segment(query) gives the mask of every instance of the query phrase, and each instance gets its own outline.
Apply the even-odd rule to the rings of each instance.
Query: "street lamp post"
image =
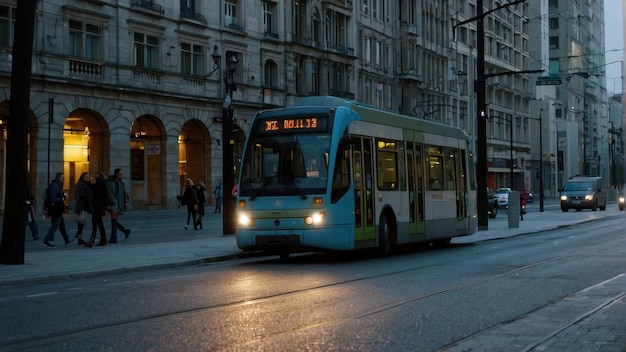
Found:
[[[544,179],[543,170],[544,167],[543,162],[543,145],[542,130],[543,132],[542,116],[543,108],[541,108],[539,115],[539,147],[540,157],[539,180],[539,192],[540,208],[540,212],[544,212],[544,196],[543,177]]]
[[[233,93],[236,89],[236,84],[234,81],[234,74],[237,68],[238,60],[233,53],[228,59],[227,64],[227,68],[224,73],[224,81],[226,93],[223,105],[223,116],[222,131],[223,153],[222,157],[223,167],[223,182],[226,196],[223,199],[223,234],[235,234],[235,199],[231,193],[234,186],[235,179],[233,163],[233,151],[234,141],[232,140],[233,118]]]
[[[510,178],[509,182],[511,191],[515,189],[514,184],[514,168],[513,149],[514,151],[513,142],[513,133],[514,117],[512,114],[510,121],[509,120],[510,126],[509,132],[510,146]]]
[[[535,71],[512,71],[495,74],[485,74],[485,43],[484,18],[488,15],[501,9],[521,3],[527,0],[515,0],[485,12],[483,6],[483,0],[476,0],[476,16],[455,24],[454,29],[459,26],[471,22],[476,22],[477,56],[476,79],[476,108],[477,130],[477,157],[476,174],[477,178],[478,226],[478,230],[488,230],[488,215],[487,206],[488,202],[487,191],[488,182],[487,147],[487,133],[486,129],[487,125],[486,118],[488,118],[486,99],[486,78],[505,74],[526,73],[537,72]]]
[[[223,148],[222,159],[222,168],[223,190],[225,190],[222,204],[223,208],[222,214],[223,218],[223,234],[234,234],[236,226],[235,213],[235,199],[231,193],[234,186],[235,177],[234,173],[233,156],[233,152],[234,140],[232,139],[233,121],[233,93],[236,89],[236,84],[233,77],[238,65],[238,59],[233,53],[227,60],[227,67],[224,71],[224,75],[225,95],[223,104],[222,119],[222,144]],[[211,75],[220,68],[221,57],[217,44],[213,49],[212,58],[214,63],[213,69],[207,76]]]

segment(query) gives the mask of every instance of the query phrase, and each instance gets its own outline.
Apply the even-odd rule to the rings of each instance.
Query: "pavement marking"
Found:
[[[50,292],[35,294],[25,296],[28,298],[34,298],[46,296],[55,295],[61,293],[57,291],[53,291],[55,292]]]

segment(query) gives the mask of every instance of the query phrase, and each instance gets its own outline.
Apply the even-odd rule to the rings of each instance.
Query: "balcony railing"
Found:
[[[203,16],[197,13],[193,9],[186,7],[181,6],[181,17],[186,18],[192,19],[206,24],[208,23],[206,17]]]
[[[74,59],[69,59],[69,70],[71,75],[87,76],[94,77],[102,77],[103,71],[103,64],[97,63],[82,60]]]
[[[162,79],[163,74],[156,72],[144,70],[140,68],[133,68],[133,80],[138,83],[146,83],[154,85],[160,84]]]
[[[162,6],[155,4],[154,1],[150,0],[131,0],[131,5],[139,6],[140,7],[157,12],[161,14],[164,14],[164,10]]]

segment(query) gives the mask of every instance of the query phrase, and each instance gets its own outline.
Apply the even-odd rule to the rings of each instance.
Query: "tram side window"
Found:
[[[429,146],[428,149],[428,168],[429,190],[444,190],[444,163],[442,149],[441,147]]]
[[[446,159],[444,164],[445,174],[445,186],[444,184],[446,190],[455,190],[456,176],[455,178],[456,170],[456,160],[455,155],[452,148],[444,148]]]
[[[349,189],[351,180],[350,174],[349,157],[349,143],[344,136],[345,141],[340,142],[338,148],[333,174],[333,178],[331,194],[331,203],[335,203],[345,195]]]
[[[398,182],[397,143],[393,141],[378,139],[377,142],[377,152],[376,156],[377,162],[378,190],[398,190]]]

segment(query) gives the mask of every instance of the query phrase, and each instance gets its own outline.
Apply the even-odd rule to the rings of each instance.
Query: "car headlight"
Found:
[[[585,198],[585,200],[589,201],[593,200],[593,195],[586,195]]]
[[[567,196],[563,195],[560,197],[561,202],[562,201],[566,201],[567,200]]]
[[[618,202],[620,203],[624,203],[625,201],[625,197],[621,196],[618,198]]]

